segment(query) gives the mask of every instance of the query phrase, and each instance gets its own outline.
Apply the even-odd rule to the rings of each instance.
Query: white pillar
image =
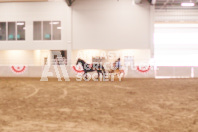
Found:
[[[155,6],[153,5],[151,6],[150,7],[150,44],[151,58],[154,58],[154,31],[155,17]]]
[[[72,6],[71,6],[67,8],[67,27],[66,25],[67,29],[67,60],[68,68],[72,69],[71,68],[72,62],[72,42],[73,44],[72,39]],[[69,73],[70,76],[70,71],[68,71]]]

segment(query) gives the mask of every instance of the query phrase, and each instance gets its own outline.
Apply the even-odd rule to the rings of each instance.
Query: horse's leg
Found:
[[[103,80],[105,77],[105,72],[102,71],[104,70],[100,70],[99,73],[103,74],[102,75]]]
[[[105,77],[106,79],[106,72],[103,66],[102,67],[102,71],[101,71],[104,79]]]
[[[97,71],[98,75],[98,80],[100,76],[100,73],[98,69]]]
[[[83,76],[85,76],[85,79],[87,79],[87,71],[85,69]]]
[[[102,78],[104,78],[104,75],[102,70],[100,70],[99,73],[102,74]]]

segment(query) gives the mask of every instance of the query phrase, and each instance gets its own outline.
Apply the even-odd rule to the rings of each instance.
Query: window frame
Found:
[[[24,30],[25,32],[24,34],[25,36],[24,40],[19,40],[17,39],[18,29],[17,23],[20,22],[24,22],[25,28],[26,28],[26,21],[0,21],[0,23],[6,23],[6,40],[0,40],[0,42],[4,42],[2,41],[6,42],[5,41],[9,42],[22,41],[26,41],[26,29]],[[11,23],[9,22],[14,22],[15,24],[15,31],[14,36],[15,34],[15,39],[11,40],[9,40],[9,36],[7,35],[9,35],[8,30],[8,26],[9,28],[8,23]]]
[[[3,41],[7,41],[7,33],[8,35],[7,30],[7,23],[8,25],[7,21],[0,21],[0,23],[5,23],[5,40],[0,40],[0,42]]]
[[[62,27],[62,21],[60,20],[34,20],[33,23],[33,41],[62,41],[62,28],[59,30],[61,30],[60,33],[61,37],[60,35],[60,39],[53,39],[53,24],[49,24],[51,25],[50,29],[51,27],[51,39],[49,40],[45,40],[44,37],[43,33],[44,31],[44,27],[43,23],[49,21],[50,23],[55,22],[60,22],[60,26]],[[34,37],[34,22],[41,22],[41,39],[39,40],[35,40]]]
[[[26,39],[26,23],[25,21],[16,21],[16,38],[17,41],[25,41]],[[19,26],[21,25],[17,25],[17,23],[19,23],[20,22],[24,22],[24,27],[25,29],[22,29],[25,31],[24,34],[24,40],[18,40],[18,37],[17,39],[18,35],[18,26]]]

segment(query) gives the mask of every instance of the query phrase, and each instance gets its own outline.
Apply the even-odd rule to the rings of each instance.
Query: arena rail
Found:
[[[0,77],[41,77],[44,70],[45,66],[36,66],[18,65],[20,66],[15,65],[13,66],[0,66]],[[155,72],[150,68],[142,71],[141,69],[140,71],[140,67],[136,68],[132,68],[134,69],[129,68],[126,70],[124,70],[125,79],[126,78],[154,78]],[[69,77],[74,78],[79,73],[75,66],[67,66],[65,67],[68,73]],[[54,75],[50,77],[57,77],[56,74],[56,72],[53,65],[51,67],[50,65],[49,72],[50,72]],[[57,65],[58,70],[61,76],[62,77],[63,77],[62,72],[60,65]],[[81,69],[80,72],[81,73],[83,73]],[[91,73],[92,74],[96,72]]]
[[[154,67],[150,66],[145,68],[144,66],[143,68],[136,66],[138,67],[132,68],[124,69],[124,77],[127,78],[194,78],[198,77],[198,66],[160,66]],[[0,66],[0,77],[41,77],[45,66],[29,66],[23,65],[25,66],[19,65],[21,66]],[[81,69],[80,72],[78,72],[79,70],[74,67],[76,66],[66,66],[66,69],[70,78],[75,78],[78,73],[82,73],[83,73]],[[57,77],[55,69],[54,70],[53,64],[52,66],[50,66],[49,70],[53,75],[54,76],[50,76],[55,78]],[[57,67],[61,77],[63,77],[60,65],[57,66]],[[93,71],[92,75],[94,73]]]

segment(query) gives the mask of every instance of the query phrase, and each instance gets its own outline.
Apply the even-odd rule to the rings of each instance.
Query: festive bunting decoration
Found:
[[[24,73],[26,71],[27,67],[28,66],[11,66],[11,70],[15,73],[19,74],[20,73]]]
[[[151,67],[149,66],[143,66],[139,67],[141,66],[137,66],[137,70],[140,72],[144,73],[149,71]]]

